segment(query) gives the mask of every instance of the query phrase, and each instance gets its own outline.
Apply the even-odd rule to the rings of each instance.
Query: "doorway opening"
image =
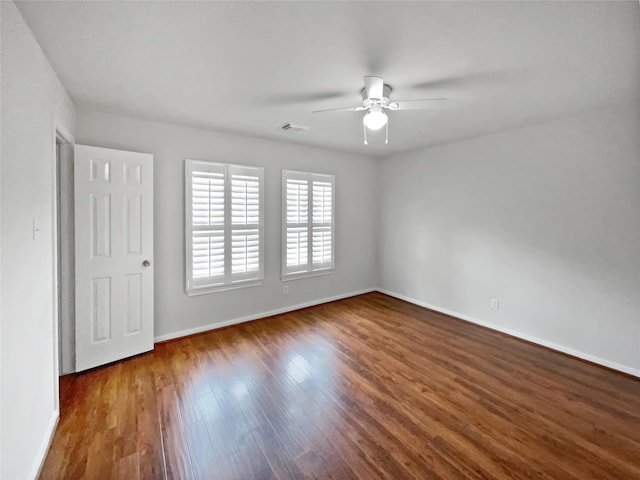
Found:
[[[57,308],[57,315],[58,333],[57,337],[58,345],[58,365],[62,367],[62,340],[61,336],[62,328],[62,305],[63,301],[62,274],[62,267],[61,263],[62,256],[61,252],[63,239],[61,233],[61,187],[61,160],[62,140],[56,135],[56,163],[55,167],[56,171],[56,186],[55,191],[56,203],[55,207],[56,211],[56,219],[55,230],[57,239],[56,244],[56,260]]]
[[[59,378],[61,374],[73,372],[73,366],[70,361],[73,350],[73,344],[69,345],[70,335],[69,329],[73,326],[74,313],[73,308],[74,297],[73,292],[73,213],[72,208],[73,188],[73,138],[62,126],[54,122],[54,148],[52,218],[53,313],[54,385],[55,408],[59,412],[60,404],[60,387]]]

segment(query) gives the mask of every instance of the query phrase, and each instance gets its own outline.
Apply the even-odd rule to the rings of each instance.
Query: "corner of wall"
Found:
[[[383,164],[390,156],[372,156],[371,158],[375,166],[375,201],[374,210],[376,213],[374,222],[374,239],[375,243],[374,250],[375,251],[374,266],[375,277],[373,283],[377,289],[381,286],[382,278],[382,269],[381,265],[382,251],[381,233],[382,233],[383,197],[383,185],[382,172]]]

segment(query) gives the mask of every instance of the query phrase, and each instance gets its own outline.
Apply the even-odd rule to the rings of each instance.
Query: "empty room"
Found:
[[[1,1],[0,299],[0,479],[175,480],[640,479],[640,5],[639,1]]]

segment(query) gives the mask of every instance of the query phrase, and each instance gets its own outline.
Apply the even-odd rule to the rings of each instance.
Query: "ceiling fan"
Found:
[[[362,101],[362,106],[331,109],[313,111],[312,113],[319,113],[341,111],[364,111],[368,112],[363,116],[363,122],[364,144],[367,145],[367,129],[374,131],[386,126],[385,141],[386,145],[388,142],[388,117],[385,110],[394,110],[417,109],[426,108],[426,105],[420,102],[425,102],[446,100],[446,98],[435,98],[390,102],[390,95],[392,91],[392,87],[384,82],[382,77],[374,76],[363,76],[365,86],[361,89]]]

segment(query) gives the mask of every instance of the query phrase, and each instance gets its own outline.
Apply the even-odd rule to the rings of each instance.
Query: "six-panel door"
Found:
[[[76,145],[74,161],[75,230],[76,340],[76,371],[81,371],[153,349],[153,155],[147,154]]]

